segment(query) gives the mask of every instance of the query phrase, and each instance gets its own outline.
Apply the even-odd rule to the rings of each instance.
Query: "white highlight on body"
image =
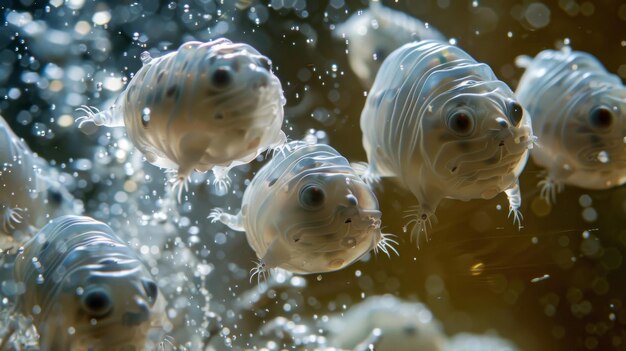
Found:
[[[443,42],[426,40],[420,42],[407,44],[396,50],[385,60],[367,97],[360,122],[363,133],[363,144],[368,156],[369,166],[357,165],[366,181],[375,182],[380,177],[394,176],[417,197],[418,205],[408,213],[409,225],[414,225],[413,236],[419,237],[435,221],[434,212],[440,201],[445,198],[464,200],[492,198],[504,191],[509,199],[509,214],[519,226],[522,218],[519,212],[521,197],[517,179],[525,165],[528,153],[534,142],[530,117],[520,105],[507,85],[498,79],[487,65],[479,63],[461,49]]]
[[[369,8],[355,13],[345,22],[337,26],[333,33],[336,39],[346,41],[348,58],[351,68],[361,81],[364,87],[371,87],[377,72],[383,62],[392,51],[409,42],[430,39],[445,41],[445,36],[428,24],[399,11],[383,6],[379,1],[371,1]]]
[[[134,250],[129,247],[106,225],[90,218],[70,215],[56,218],[40,230],[32,239],[27,242],[15,260],[14,279],[27,287],[17,298],[17,308],[23,314],[31,317],[40,335],[41,349],[83,350],[87,349],[100,350],[144,349],[149,336],[160,340],[159,329],[163,321],[165,302],[149,272]]]
[[[380,233],[381,217],[376,198],[370,188],[359,178],[346,159],[329,146],[320,144],[308,144],[300,141],[290,143],[273,154],[273,158],[260,170],[245,190],[240,211],[235,216],[218,209],[213,210],[209,217],[215,222],[219,221],[238,231],[245,231],[248,242],[256,253],[259,259],[252,271],[252,275],[263,276],[270,268],[281,268],[298,273],[317,273],[337,270],[345,267],[372,249],[382,251],[388,255],[395,250],[392,245],[396,244],[389,234]]]
[[[80,214],[82,210],[82,204],[75,200],[59,180],[59,172],[49,166],[47,162],[33,153],[23,140],[17,137],[3,117],[0,116],[0,186],[2,190],[0,194],[0,233],[6,235],[11,240],[22,242],[29,238],[36,230],[46,224],[50,217],[66,214]]]
[[[588,189],[605,189],[621,185],[626,181],[626,147],[623,134],[626,112],[626,90],[619,77],[609,73],[596,58],[587,53],[573,50],[566,45],[561,51],[549,50],[542,51],[533,58],[522,56],[515,61],[517,65],[526,69],[517,88],[516,93],[520,101],[529,111],[533,117],[533,128],[542,146],[533,149],[531,155],[535,163],[546,169],[538,185],[541,189],[541,195],[548,203],[556,202],[556,194],[568,184]]]
[[[229,186],[228,170],[238,165],[248,163],[262,152],[283,144],[287,139],[281,130],[284,100],[280,81],[271,71],[271,61],[249,45],[237,43],[222,38],[209,42],[189,42],[182,44],[178,50],[154,59],[146,52],[141,57],[143,65],[110,107],[101,111],[94,107],[84,106],[78,110],[84,114],[75,120],[80,126],[88,122],[111,127],[125,127],[130,140],[143,154],[148,162],[171,171],[171,183],[179,199],[191,172],[213,170],[215,177],[214,182],[223,193]]]

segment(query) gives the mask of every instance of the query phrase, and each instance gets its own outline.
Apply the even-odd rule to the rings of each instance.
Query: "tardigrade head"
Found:
[[[266,109],[279,110],[284,102],[280,81],[272,72],[270,59],[259,53],[256,49],[249,45],[241,43],[233,43],[225,39],[220,39],[214,42],[204,43],[199,44],[198,50],[204,53],[199,64],[198,73],[202,79],[199,84],[209,99],[213,99],[213,111],[210,117],[227,123],[233,119],[247,119],[264,117],[272,120],[275,116],[265,116],[270,112]],[[208,50],[202,50],[204,46]]]
[[[517,178],[525,164],[529,150],[534,140],[530,117],[523,107],[517,102],[513,94],[505,84],[499,81],[479,82],[467,80],[454,89],[437,97],[425,108],[431,110],[424,113],[436,118],[422,118],[422,130],[424,141],[421,150],[423,157],[430,165],[441,186],[454,190],[456,199],[490,198],[508,188]]]
[[[148,161],[161,167],[176,168],[185,176],[193,170],[207,171],[215,165],[230,166],[235,162],[248,163],[264,150],[283,143],[285,137],[281,129],[285,100],[279,79],[272,73],[270,60],[250,45],[232,42],[226,39],[218,39],[210,42],[186,42],[176,51],[158,58],[148,60],[132,81],[125,94],[126,100],[124,115],[125,123],[131,140],[146,156]]]
[[[574,167],[580,170],[590,170],[598,176],[595,182],[597,188],[605,188],[621,184],[626,180],[626,144],[624,136],[626,135],[626,88],[612,84],[607,86],[600,84],[583,94],[577,96],[578,100],[566,104],[564,120],[568,122],[561,125],[562,135],[563,151],[569,154],[569,159],[575,162]]]
[[[150,330],[155,330],[163,321],[165,301],[160,295],[157,285],[135,252],[118,238],[107,225],[87,217],[63,216],[52,221],[25,245],[16,262],[16,278],[22,280],[29,288],[20,298],[20,308],[28,315],[32,315],[40,332],[42,345],[71,349],[118,350],[143,350]],[[40,311],[33,314],[37,307]]]
[[[333,171],[332,166],[323,164],[323,160],[319,158],[320,164],[313,168],[303,170],[301,176],[295,178],[280,190],[283,198],[275,213],[276,218],[275,225],[281,233],[276,240],[281,240],[276,247],[285,252],[278,253],[273,252],[266,263],[272,267],[272,257],[276,257],[278,261],[284,261],[277,266],[299,273],[317,273],[338,270],[350,264],[367,252],[377,247],[383,238],[380,231],[381,217],[376,198],[368,186],[353,174]]]
[[[110,255],[90,264],[83,268],[76,268],[67,276],[58,300],[59,306],[65,306],[62,317],[67,319],[66,324],[75,328],[75,344],[97,348],[106,345],[114,347],[142,350],[146,341],[150,329],[160,326],[164,301],[160,294],[156,283],[150,276],[140,262],[121,255]],[[53,318],[59,318],[55,313]]]
[[[187,124],[189,140],[183,142],[189,142],[193,149],[198,141],[214,164],[220,164],[251,155],[256,156],[258,152],[282,140],[281,128],[283,117],[283,106],[285,102],[280,81],[271,71],[271,61],[250,45],[239,43],[233,43],[225,39],[220,39],[214,42],[202,43],[195,49],[201,53],[193,86],[189,87],[189,93],[199,98],[186,100],[181,97],[183,103],[193,105],[193,118],[205,128],[200,127],[195,123]],[[203,132],[203,137],[198,136],[198,132]],[[180,50],[184,50],[185,45],[191,44],[184,44]]]

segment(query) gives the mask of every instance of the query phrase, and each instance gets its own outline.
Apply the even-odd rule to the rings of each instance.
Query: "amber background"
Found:
[[[452,200],[444,201],[436,212],[439,222],[430,232],[430,242],[421,242],[419,250],[402,231],[404,211],[415,203],[414,197],[391,181],[383,183],[384,189],[379,195],[386,230],[401,237],[400,257],[377,257],[366,263],[358,263],[342,271],[308,279],[311,287],[307,292],[325,302],[358,301],[362,291],[367,295],[389,293],[425,301],[450,334],[462,331],[482,332],[491,329],[512,340],[523,350],[597,350],[626,349],[626,312],[623,305],[626,294],[623,259],[626,246],[624,188],[605,191],[588,191],[569,186],[558,198],[555,206],[549,208],[539,200],[536,186],[540,169],[530,161],[521,178],[523,201],[524,228],[519,232],[506,217],[507,202],[504,194],[490,201],[477,200],[466,203]],[[594,1],[595,11],[591,16],[570,16],[554,1],[545,3],[551,10],[550,25],[534,31],[512,15],[530,1],[480,1],[479,8],[473,8],[470,1],[451,1],[447,9],[440,8],[435,1],[400,1],[392,6],[433,24],[445,34],[458,40],[458,44],[478,60],[490,64],[498,76],[514,88],[522,72],[512,64],[518,55],[534,55],[544,49],[557,47],[565,38],[569,38],[574,49],[591,52],[614,74],[626,61],[626,49],[622,43],[625,23],[619,16],[620,1]],[[365,160],[361,145],[358,120],[364,99],[341,51],[342,44],[323,42],[321,37],[318,50],[345,71],[345,78],[337,80],[341,97],[337,123],[324,129],[330,133],[330,143],[351,160]],[[590,223],[583,220],[579,196],[589,194],[593,200],[592,207],[598,212],[598,220]],[[497,15],[496,24],[485,21],[486,8]],[[546,275],[550,278],[534,283],[530,280]],[[589,239],[583,239],[583,230],[592,230]],[[306,126],[322,128],[308,119]],[[360,278],[355,277],[355,270],[363,271]],[[326,95],[328,88],[318,87]]]
[[[342,304],[351,305],[360,300],[362,295],[389,293],[426,302],[449,334],[465,331],[480,333],[493,329],[525,350],[599,350],[626,349],[625,268],[622,263],[626,245],[624,188],[605,191],[589,191],[568,186],[558,197],[556,206],[546,207],[537,197],[538,168],[530,161],[522,176],[524,228],[519,232],[506,217],[507,202],[504,194],[490,201],[444,201],[437,211],[438,222],[429,233],[430,241],[422,240],[419,250],[402,231],[405,212],[416,200],[392,181],[385,181],[379,195],[385,231],[397,234],[400,240],[400,256],[389,259],[381,255],[334,273],[306,276],[309,286],[302,294],[296,313],[304,317],[337,311]],[[362,88],[347,64],[344,44],[331,39],[330,25],[345,20],[353,11],[366,6],[366,1],[348,1],[337,9],[327,1],[309,1],[306,5],[309,17],[303,19],[293,11],[269,9],[267,21],[255,26],[247,17],[249,10],[228,12],[233,25],[225,36],[237,41],[246,41],[271,57],[288,99],[285,130],[291,138],[300,138],[308,128],[327,131],[331,144],[352,161],[365,161],[358,120],[365,99]],[[593,1],[593,15],[569,15],[563,8],[571,1],[544,1],[551,11],[550,24],[545,28],[532,30],[515,16],[529,1],[480,1],[476,8],[471,1],[450,0],[447,8],[440,7],[437,1],[414,0],[385,3],[432,24],[480,61],[490,64],[498,76],[514,88],[522,72],[513,65],[515,57],[522,54],[533,55],[543,49],[554,48],[568,37],[574,49],[587,51],[597,56],[611,72],[626,74],[626,14],[621,1]],[[202,29],[182,24],[180,13],[183,4],[188,3],[195,9],[202,8],[199,1],[180,2],[176,10],[167,10],[167,3],[151,1],[154,12],[144,17],[113,17],[108,29],[114,49],[113,54],[97,65],[126,75],[139,69],[138,53],[144,50],[131,42],[132,32],[152,33],[146,45],[151,48],[164,40],[177,44],[190,39],[208,40],[211,36]],[[45,122],[64,113],[72,114],[75,107],[60,103],[51,109],[51,100],[41,98],[36,89],[29,89],[15,102],[0,101],[0,110],[18,134],[25,137],[33,149],[45,157],[63,163],[74,157],[90,157],[89,149],[79,146],[93,140],[83,136],[71,136],[54,124],[49,125],[58,137],[40,138],[33,135],[31,125],[18,124],[15,118],[19,111],[38,105],[34,120]],[[3,1],[3,7],[29,11],[61,29],[64,18],[54,18],[43,10],[47,3]],[[579,197],[588,193],[598,214],[597,221],[589,223],[583,220]],[[213,285],[208,288],[219,296],[251,288],[245,278],[241,286]],[[306,45],[306,35],[292,27],[309,24],[318,35],[316,46]],[[8,40],[11,29],[5,28],[0,41],[5,48],[22,47],[18,39]],[[270,300],[263,307],[269,309],[268,316],[284,314],[280,300]],[[28,65],[17,62],[15,71],[2,89],[5,94],[7,86],[19,84],[19,71]],[[76,15],[90,18],[95,5],[89,3]],[[171,24],[167,31],[157,31],[151,19]],[[311,117],[315,110],[321,116],[320,107],[331,117],[323,122]],[[247,251],[238,261],[249,262],[254,253]],[[130,6],[130,1],[108,2],[110,6]],[[533,283],[532,279],[548,274],[549,278]],[[586,240],[581,233],[591,230]],[[74,59],[90,59],[89,54]]]
[[[390,260],[380,257],[366,264],[359,264],[338,273],[325,275],[320,283],[310,279],[313,289],[328,294],[328,286],[336,287],[337,293],[357,298],[362,289],[368,294],[390,292],[403,296],[416,296],[425,301],[449,333],[464,331],[482,332],[491,328],[512,340],[524,350],[597,350],[626,349],[624,297],[625,293],[623,257],[626,243],[624,220],[624,188],[605,191],[590,191],[569,187],[558,197],[556,206],[542,209],[536,186],[540,169],[530,161],[521,178],[523,201],[524,228],[518,232],[506,217],[506,210],[498,211],[495,206],[508,207],[504,194],[489,201],[476,200],[471,202],[445,201],[437,211],[439,222],[430,233],[431,240],[416,249],[401,232],[403,210],[414,203],[413,197],[391,182],[385,183],[380,199],[387,231],[399,234],[403,240],[399,256]],[[431,23],[445,34],[458,39],[458,44],[478,60],[490,64],[498,76],[514,88],[522,72],[513,65],[516,55],[533,55],[544,49],[553,48],[565,38],[570,38],[573,49],[591,52],[614,74],[626,61],[626,49],[622,43],[625,22],[619,16],[620,3],[616,1],[594,1],[595,10],[592,16],[570,16],[554,1],[544,2],[551,10],[550,24],[545,28],[533,31],[512,16],[516,9],[530,2],[514,1],[480,1],[479,8],[471,8],[471,1],[451,1],[450,8],[442,9],[433,1],[407,1],[393,6]],[[358,159],[364,158],[358,135],[358,118],[363,100],[356,94],[346,111],[346,123],[332,130],[331,143],[344,153]],[[578,198],[584,193],[591,196],[599,220],[591,223],[584,222]],[[484,18],[487,7],[497,15],[497,24],[488,25]],[[359,269],[368,277],[355,278],[351,271]],[[592,230],[590,239],[583,239],[583,230]],[[534,283],[530,280],[546,275],[550,278]],[[531,207],[550,212],[539,216]],[[341,83],[348,85],[348,78]]]

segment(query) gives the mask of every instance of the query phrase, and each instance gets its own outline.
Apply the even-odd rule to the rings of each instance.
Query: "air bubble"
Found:
[[[538,29],[546,27],[550,22],[550,10],[545,4],[538,2],[534,2],[527,6],[524,16],[526,20],[531,27]]]

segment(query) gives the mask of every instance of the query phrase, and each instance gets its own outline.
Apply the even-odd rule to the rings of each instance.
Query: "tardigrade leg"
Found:
[[[175,169],[169,169],[165,172],[168,178],[167,183],[171,185],[171,189],[172,193],[176,195],[177,200],[180,204],[182,201],[182,195],[183,191],[187,192],[189,187],[189,176],[181,176]]]
[[[351,166],[355,171],[360,178],[367,184],[371,187],[377,185],[380,181],[380,176],[376,170],[375,161],[368,163],[362,162],[355,162],[351,163]]]
[[[411,233],[411,239],[416,238],[416,244],[419,248],[420,235],[423,233],[428,241],[428,236],[427,229],[432,226],[433,222],[438,222],[434,213],[436,208],[441,200],[440,194],[433,186],[433,189],[429,191],[423,190],[430,187],[428,184],[421,183],[411,190],[418,200],[418,204],[408,211],[408,213],[405,217],[411,220],[403,226],[403,230],[406,232],[411,225],[413,225],[413,229]]]
[[[279,239],[275,238],[271,243],[262,257],[257,261],[255,266],[250,271],[251,274],[250,279],[251,282],[255,275],[257,278],[257,284],[267,280],[268,276],[272,273],[272,269],[278,268],[283,264],[287,262],[292,258],[293,252],[285,242]]]
[[[211,169],[215,177],[212,183],[216,188],[220,194],[226,194],[231,184],[231,180],[228,174],[230,169],[227,167],[215,166]]]
[[[539,176],[545,178],[537,183],[540,188],[541,188],[540,195],[548,204],[554,204],[556,201],[556,194],[561,192],[563,190],[564,186],[563,180],[569,177],[574,171],[569,165],[559,158],[560,159],[555,160],[552,167],[544,173]]]
[[[411,241],[415,238],[417,247],[419,247],[420,239],[423,233],[428,241],[429,240],[428,233],[428,228],[432,228],[432,224],[437,221],[434,211],[420,204],[418,204],[408,211],[404,218],[410,219],[403,227],[403,231],[406,232],[408,231],[409,227],[413,226],[411,233]]]
[[[2,213],[3,228],[6,233],[11,233],[15,229],[17,225],[21,224],[23,220],[23,215],[24,209],[20,208],[10,208],[2,206],[0,209],[0,213]]]
[[[243,219],[240,212],[236,215],[229,214],[225,212],[220,208],[214,208],[210,213],[207,218],[211,219],[212,224],[218,221],[226,225],[233,230],[238,231],[245,231],[243,223]]]
[[[271,147],[273,156],[275,156],[278,154],[283,155],[281,156],[286,157],[287,152],[292,152],[291,148],[288,143],[288,138],[281,130],[277,136],[276,141],[269,146]]]
[[[513,223],[518,225],[518,229],[522,228],[521,222],[523,217],[519,209],[522,201],[519,183],[516,181],[510,188],[505,190],[506,196],[507,194],[509,204],[509,208],[508,217],[512,217],[510,216],[513,215]]]
[[[115,127],[121,127],[125,125],[123,115],[120,106],[114,105],[107,109],[102,111],[99,110],[95,107],[83,105],[76,110],[84,114],[76,118],[75,122],[78,123],[79,129],[84,123],[91,122],[98,126]]]
[[[556,201],[556,194],[561,192],[564,188],[563,183],[555,180],[548,175],[544,179],[539,181],[538,185],[541,189],[540,193],[540,197],[545,200],[549,204],[554,204]]]

